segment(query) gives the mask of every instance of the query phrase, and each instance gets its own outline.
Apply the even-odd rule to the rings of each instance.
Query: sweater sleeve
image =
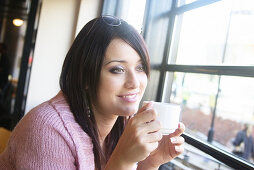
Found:
[[[10,152],[9,159],[15,167],[14,169],[21,170],[25,169],[28,170],[53,170],[72,170],[76,169],[75,164],[75,151],[73,151],[73,145],[72,140],[61,121],[57,116],[57,114],[51,114],[55,110],[48,105],[47,104],[47,108],[36,109],[27,115],[18,125],[15,129],[12,136],[10,141],[9,148]]]

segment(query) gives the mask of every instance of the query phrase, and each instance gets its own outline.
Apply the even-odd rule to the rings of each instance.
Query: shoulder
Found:
[[[29,157],[33,156],[37,163],[41,159],[45,161],[45,158],[49,159],[50,162],[57,162],[57,160],[71,160],[68,162],[80,162],[75,159],[84,158],[90,160],[86,162],[90,162],[93,158],[93,146],[90,138],[81,128],[77,122],[76,122],[67,102],[63,94],[59,93],[58,95],[48,101],[44,102],[27,113],[17,125],[13,131],[8,145],[8,153],[10,157],[11,162],[15,161],[20,160],[20,164],[30,155]],[[80,148],[85,148],[84,150],[80,150]],[[87,154],[92,156],[84,156]],[[64,156],[66,159],[61,158]]]
[[[34,108],[30,111],[21,119],[17,125],[14,130],[14,134],[16,131],[20,131],[21,129],[27,131],[36,130],[48,127],[53,127],[55,128],[63,126],[63,121],[60,116],[61,113],[58,112],[64,112],[64,109],[58,110],[56,108],[58,104],[57,105],[58,102],[61,103],[61,101],[64,101],[62,97],[58,94],[58,95],[48,101],[45,102],[41,104]],[[66,103],[64,103],[64,107],[68,108],[68,104]],[[68,113],[71,114],[71,112]]]
[[[77,122],[76,122],[72,112],[71,111],[68,103],[63,93],[59,92],[56,96],[49,100],[39,105],[26,114],[19,123],[18,123],[13,132],[15,134],[26,134],[30,133],[38,135],[43,135],[42,132],[45,133],[50,133],[50,131],[56,131],[65,137],[69,137],[72,138],[74,133],[79,132],[83,132],[82,134],[85,138],[89,138],[87,134],[83,131]]]
[[[26,142],[21,142],[25,144],[32,143],[45,140],[43,139],[48,137],[53,138],[62,137],[71,144],[71,137],[68,133],[68,130],[65,128],[64,123],[65,120],[61,118],[60,114],[63,114],[55,108],[54,102],[62,101],[58,99],[62,98],[58,95],[53,98],[52,99],[41,104],[34,108],[25,115],[19,122],[14,129],[12,133],[10,143],[14,143],[24,141],[28,141]],[[65,103],[66,107],[68,107],[69,106]],[[55,134],[60,134],[60,136],[59,136]],[[36,140],[40,138],[42,140]]]
[[[240,137],[244,137],[246,133],[242,130],[240,131],[236,134]]]

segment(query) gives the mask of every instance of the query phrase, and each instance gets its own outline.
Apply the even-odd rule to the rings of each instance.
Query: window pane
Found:
[[[143,24],[143,20],[145,8],[146,0],[137,0],[139,1],[134,0],[130,0],[128,1],[122,1],[123,4],[122,5],[121,17],[134,27],[139,32],[141,32]]]
[[[146,38],[146,42],[148,47],[151,63],[152,65],[157,64],[161,64],[164,56],[164,50],[166,42],[166,33],[169,25],[168,20],[165,16],[164,18],[160,18],[157,20],[153,20],[151,23],[152,27],[148,30],[148,34]],[[154,22],[155,21],[157,22]]]
[[[249,141],[244,145],[239,142],[239,146],[248,147],[250,148],[246,150],[249,154],[252,152],[251,146],[253,141],[251,142],[254,132],[252,125],[254,125],[254,78],[222,76],[186,73],[174,73],[174,80],[172,84],[172,91],[170,97],[171,102],[181,104],[183,109],[181,118],[183,123],[186,125],[186,132],[195,136],[202,140],[207,141],[207,136],[211,126],[213,113],[215,113],[214,126],[214,135],[212,144],[231,153],[235,148],[232,143],[236,138],[237,133],[243,129],[246,124],[250,125],[248,135],[252,135],[252,137],[243,137],[243,141]],[[244,136],[243,132],[241,136]]]
[[[192,2],[199,1],[197,0],[178,0],[177,2],[177,6],[180,6],[192,3]]]
[[[177,17],[181,18],[183,19],[177,22],[182,22],[182,25],[180,35],[179,44],[177,52],[177,57],[176,64],[189,64],[208,65],[220,64],[222,63],[225,46],[226,38],[228,27],[230,15],[230,7],[231,1],[221,1],[206,6],[189,11]]]
[[[182,24],[177,55],[176,64],[181,64],[215,65],[221,64],[230,65],[254,65],[254,36],[253,32],[254,28],[254,0],[226,0],[218,2],[200,8],[189,11],[181,15],[177,16],[176,25]],[[170,54],[174,54],[171,50]],[[171,59],[168,63],[172,63]]]
[[[150,100],[154,101],[156,100],[156,96],[158,89],[159,82],[160,72],[156,70],[151,70],[150,75],[149,81],[147,86],[146,89],[145,94],[144,92],[143,100]],[[140,103],[142,103],[141,101]]]
[[[252,0],[236,0],[238,1],[234,1],[231,16],[229,32],[227,44],[225,60],[225,64],[232,65],[254,65],[254,36],[253,32],[254,28],[254,1]]]
[[[169,20],[167,16],[163,16],[163,14],[167,13],[170,9],[172,4],[172,0],[161,0],[159,4],[157,1],[151,1],[148,3],[152,3],[148,6],[152,7],[148,10],[150,15],[146,16],[146,27],[144,30],[144,35],[146,43],[147,44],[150,57],[152,67],[154,65],[161,64],[164,56],[164,52],[166,44],[168,27],[169,27]]]

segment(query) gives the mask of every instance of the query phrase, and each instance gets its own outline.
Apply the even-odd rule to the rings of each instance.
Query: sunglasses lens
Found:
[[[102,16],[103,21],[108,25],[113,26],[119,26],[121,24],[121,20],[115,17],[111,16]]]

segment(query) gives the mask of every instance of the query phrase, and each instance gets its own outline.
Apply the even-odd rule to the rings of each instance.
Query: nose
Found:
[[[134,89],[138,88],[140,84],[140,79],[139,81],[138,74],[134,71],[130,71],[126,74],[125,87],[129,89]]]

